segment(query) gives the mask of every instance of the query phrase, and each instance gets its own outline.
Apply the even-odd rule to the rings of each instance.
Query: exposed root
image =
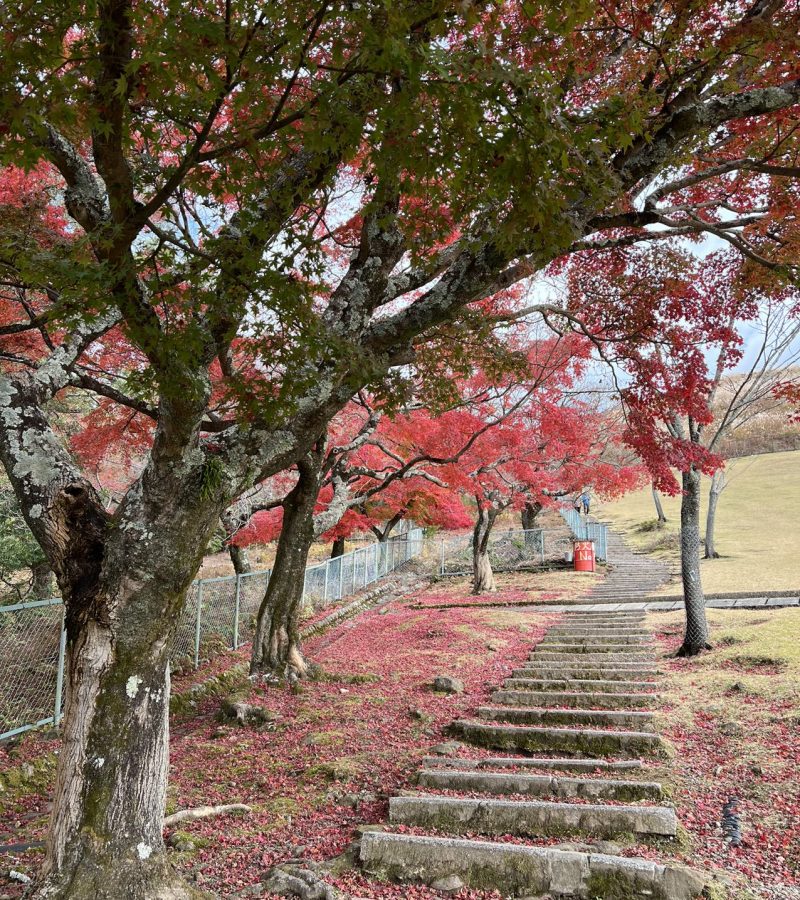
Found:
[[[233,813],[247,813],[251,812],[251,807],[242,803],[229,804],[214,806],[202,806],[177,812],[164,818],[163,824],[165,828],[170,828],[182,822],[189,821],[193,821],[204,818]]]

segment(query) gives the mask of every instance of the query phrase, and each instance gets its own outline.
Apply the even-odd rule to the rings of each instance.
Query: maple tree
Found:
[[[599,493],[609,496],[635,486],[641,470],[637,466],[617,465],[606,453],[616,440],[607,416],[577,395],[577,384],[591,351],[591,344],[581,336],[570,334],[556,338],[533,341],[524,346],[525,365],[488,387],[485,373],[479,372],[461,385],[462,403],[438,416],[423,412],[407,425],[408,442],[414,444],[418,458],[434,460],[440,469],[437,477],[474,509],[472,537],[473,591],[478,594],[496,590],[489,554],[489,543],[496,518],[506,509],[516,508],[530,518],[546,505],[555,505],[559,498],[591,484]]]
[[[772,393],[782,376],[773,367],[791,347],[797,334],[797,297],[794,287],[736,251],[718,251],[701,256],[679,243],[659,249],[628,248],[572,260],[567,278],[574,304],[591,295],[595,306],[592,333],[614,351],[604,351],[607,361],[626,372],[628,377],[618,390],[627,410],[626,440],[650,469],[654,490],[681,495],[681,566],[686,615],[686,632],[680,655],[694,655],[710,645],[700,570],[700,475],[716,475],[724,464],[718,453],[718,442],[748,416],[754,402]],[[742,360],[742,322],[752,327],[761,314],[770,322],[752,368],[737,379],[737,387],[726,397],[720,396],[726,374]],[[671,470],[681,473],[679,486]],[[712,526],[715,506],[709,505]],[[712,480],[712,495],[719,482]],[[713,547],[713,526],[708,544]]]
[[[499,312],[487,299],[586,245],[661,240],[661,232],[712,232],[783,270],[792,268],[782,239],[794,221],[743,237],[725,210],[732,173],[767,181],[757,203],[772,202],[770,186],[794,168],[798,11],[792,3],[731,4],[708,0],[653,11],[645,5],[474,3],[339,4],[260,7],[234,2],[133,4],[126,0],[104,0],[96,6],[42,0],[5,23],[0,75],[2,346],[0,455],[28,524],[55,571],[66,608],[67,652],[64,739],[39,896],[181,898],[194,894],[167,863],[161,831],[166,785],[169,644],[187,592],[220,515],[243,491],[314,453],[332,417],[363,387],[388,398],[401,392],[404,367],[424,350],[431,375],[447,345],[464,372],[490,340]],[[65,448],[49,403],[67,389],[94,394],[122,407],[151,430],[143,467],[115,504],[105,504],[90,478]],[[573,312],[553,303],[533,303],[526,312],[569,322]],[[359,208],[337,232],[347,205]],[[647,204],[633,203],[650,184]]]

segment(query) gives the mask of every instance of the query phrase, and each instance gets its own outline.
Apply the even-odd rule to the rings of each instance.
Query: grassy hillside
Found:
[[[722,558],[702,561],[703,584],[706,592],[786,590],[800,590],[800,450],[741,458],[728,463],[729,484],[720,497],[717,516],[716,547]],[[655,529],[656,515],[650,489],[631,494],[613,503],[596,503],[593,512],[624,533],[632,544],[662,558],[678,562],[679,497],[661,497],[668,521],[662,529]],[[705,529],[705,517],[709,479],[704,478],[701,535]],[[663,593],[674,593],[678,584],[674,581]]]

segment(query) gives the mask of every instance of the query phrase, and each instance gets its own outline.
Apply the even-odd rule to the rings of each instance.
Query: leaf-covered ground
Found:
[[[254,807],[251,815],[204,820],[180,827],[198,846],[193,852],[175,853],[176,862],[190,878],[226,897],[259,880],[270,865],[296,856],[323,860],[347,848],[357,825],[386,819],[389,795],[406,786],[429,747],[445,739],[442,728],[480,703],[526,655],[554,617],[513,609],[498,608],[415,610],[412,596],[362,615],[308,641],[308,654],[334,678],[328,681],[304,683],[298,693],[241,679],[243,697],[276,713],[276,724],[261,731],[221,725],[217,720],[219,697],[199,694],[193,708],[173,716],[169,810],[212,803],[245,802]],[[32,736],[11,750],[0,751],[0,767],[15,769],[14,785],[7,783],[0,823],[0,843],[40,840],[44,835],[55,742]],[[465,693],[457,695],[436,694],[429,687],[437,674],[453,675],[465,682]],[[33,872],[41,850],[4,855],[3,866]],[[433,897],[430,891],[387,886],[370,897]],[[440,588],[450,596],[469,597],[465,581]],[[202,675],[231,671],[231,655]],[[21,783],[17,773],[26,762],[36,767]],[[502,604],[512,598],[502,585],[494,600]],[[177,684],[184,689],[201,678],[194,676]],[[345,876],[342,884],[359,880],[356,876]],[[547,575],[534,577],[546,587]]]
[[[170,811],[208,803],[246,802],[254,808],[250,816],[210,819],[181,827],[181,838],[193,841],[193,849],[173,851],[176,864],[193,880],[226,898],[259,881],[270,864],[298,857],[323,860],[344,851],[359,824],[385,822],[388,796],[407,786],[429,748],[444,739],[443,726],[482,703],[558,616],[516,608],[525,589],[558,593],[563,583],[540,576],[502,575],[494,602],[510,606],[450,607],[450,603],[470,598],[465,582],[443,582],[362,615],[308,641],[308,651],[332,679],[304,684],[299,694],[261,684],[251,686],[241,673],[244,653],[221,660],[212,669],[177,681],[183,698],[173,719]],[[716,650],[690,662],[669,658],[680,642],[680,616],[652,614],[667,674],[661,689],[662,729],[677,751],[664,774],[671,783],[686,837],[678,848],[630,844],[622,851],[630,856],[677,857],[697,867],[721,868],[734,878],[736,899],[800,900],[800,695],[800,610],[711,612]],[[47,800],[57,742],[32,736],[10,750],[1,750],[0,766],[13,773],[0,797],[0,844],[42,839],[46,826]],[[219,696],[187,693],[192,683],[227,671],[227,681],[240,685],[242,695],[276,713],[276,723],[261,731],[231,727],[218,723]],[[381,900],[427,900],[438,895],[424,887],[377,885],[356,872],[344,872],[336,882],[355,896]],[[719,823],[723,802],[737,796],[745,843],[738,850],[726,846]],[[4,855],[2,871],[34,872],[41,850]],[[455,675],[466,683],[464,695],[435,695],[428,686],[436,674]],[[464,890],[458,900],[496,900],[501,895]],[[21,889],[0,883],[0,892],[17,897]],[[464,755],[483,755],[483,751],[465,748]]]
[[[795,900],[800,897],[800,609],[708,611],[715,649],[693,660],[666,658],[664,665],[669,676],[662,691],[662,732],[676,748],[673,776],[679,819],[691,836],[691,862],[695,865],[721,868],[740,878],[752,895],[777,900]],[[681,641],[680,614],[654,614],[649,618],[665,653],[674,653]],[[743,841],[739,849],[725,843],[720,825],[724,802],[737,798]]]

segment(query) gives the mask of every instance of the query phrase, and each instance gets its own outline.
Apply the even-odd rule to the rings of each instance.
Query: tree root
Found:
[[[701,645],[688,644],[684,643],[679,649],[676,654],[676,658],[690,658],[698,655],[704,651],[708,651],[713,649],[712,645],[708,643]]]
[[[248,813],[252,810],[250,806],[242,803],[229,804],[216,806],[202,806],[177,812],[164,818],[163,824],[165,828],[170,828],[182,822],[189,821],[193,821],[204,818],[233,813]]]

